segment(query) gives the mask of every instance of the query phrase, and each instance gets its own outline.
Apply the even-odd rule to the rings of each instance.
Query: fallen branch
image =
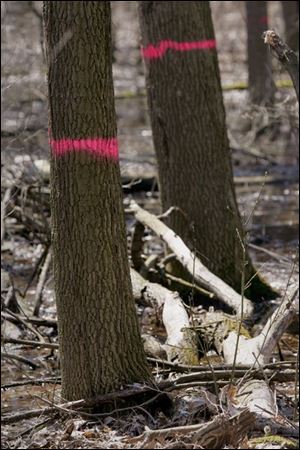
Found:
[[[297,314],[296,299],[298,292],[298,287],[296,288],[290,299],[287,297],[282,301],[280,306],[276,309],[267,322],[260,334],[252,339],[248,339],[243,336],[239,336],[239,343],[236,356],[236,362],[239,364],[251,363],[255,366],[263,365],[269,362],[272,353],[280,338]],[[228,336],[224,341],[223,346],[223,351],[225,362],[231,364],[234,359],[234,350],[236,346],[238,336],[235,331],[231,331]]]
[[[5,312],[1,311],[1,317],[4,319],[8,320],[13,323],[17,324],[21,318],[24,322],[28,322],[33,324],[39,327],[39,326],[57,328],[57,320],[55,319],[49,319],[36,317],[32,316],[27,317],[19,314],[15,314],[12,316],[9,314]]]
[[[195,334],[189,327],[189,317],[180,298],[178,293],[170,291],[167,296],[166,295],[162,316],[166,331],[168,336],[164,347],[167,353],[169,360],[178,360],[178,362],[194,365],[198,363],[198,353],[197,342]]]
[[[32,379],[12,382],[1,385],[1,389],[4,389],[17,387],[27,385],[34,385],[53,384],[60,384],[61,382],[61,377],[52,377],[52,378]]]
[[[10,188],[7,188],[4,194],[3,199],[1,202],[1,247],[2,245],[6,230],[5,226],[5,222],[6,208],[11,196],[12,188],[13,187],[8,187]]]
[[[277,253],[251,243],[248,243],[247,245],[248,247],[258,251],[266,254],[277,260],[278,262],[287,264],[291,265],[292,264],[292,260],[289,258],[285,256],[281,255]]]
[[[44,337],[28,322],[26,322],[22,316],[14,313],[8,309],[8,313],[2,312],[1,313],[1,317],[4,318],[12,323],[19,324],[23,325],[26,328],[36,335],[40,342],[44,343],[45,341]]]
[[[5,351],[6,352],[1,352],[1,358],[7,358],[5,359],[15,360],[24,364],[29,365],[32,369],[36,369],[40,367],[41,366],[37,364],[27,358],[23,357],[13,354],[9,353]]]
[[[126,439],[126,442],[133,443],[139,443],[141,448],[156,448],[154,445],[158,442],[162,445],[166,439],[174,438],[179,435],[183,435],[191,442],[196,443],[203,448],[209,448],[214,449],[223,448],[224,445],[236,445],[244,438],[246,433],[251,429],[255,421],[255,416],[249,410],[245,410],[234,416],[230,417],[225,414],[220,414],[208,423],[191,425],[154,430],[147,429],[142,435],[132,438]]]
[[[177,372],[196,372],[207,371],[208,369],[207,365],[194,366],[175,363],[159,359],[148,357],[147,360],[152,364],[161,366],[164,368],[168,368],[172,371]],[[297,363],[294,361],[279,361],[272,363],[268,363],[263,366],[258,370],[277,369],[295,367]],[[252,364],[241,364],[237,366],[240,371],[244,369],[245,373],[249,371],[257,372],[258,369],[254,368]],[[232,371],[232,364],[227,364],[223,364],[213,365],[213,369],[216,370]]]
[[[42,342],[26,340],[11,338],[6,337],[2,337],[1,340],[2,343],[12,343],[17,344],[30,346],[37,347],[54,349],[58,349],[60,344]]]
[[[35,298],[35,302],[34,306],[33,315],[37,317],[39,316],[39,312],[42,302],[42,296],[47,274],[49,269],[52,257],[50,248],[48,248],[47,254],[40,274],[36,290]]]
[[[107,404],[111,403],[113,406],[119,400],[130,400],[140,395],[144,396],[146,394],[154,396],[163,392],[154,386],[141,385],[141,386],[114,392],[107,394],[100,395],[90,399],[83,399],[64,403],[59,405],[61,408],[70,409],[77,411],[79,415],[81,409],[94,407],[98,405]],[[46,408],[41,408],[20,413],[12,414],[2,415],[1,420],[1,424],[8,424],[17,422],[21,420],[28,419],[52,413],[57,411],[57,407],[50,407]],[[163,388],[169,386],[173,382],[164,382],[162,384]]]
[[[207,269],[201,262],[188,248],[179,236],[153,215],[138,206],[137,203],[132,200],[130,204],[130,210],[138,221],[151,229],[166,242],[169,248],[176,254],[177,258],[181,263],[189,272],[194,278],[196,282],[203,286],[206,289],[212,292],[221,300],[236,311],[238,315],[241,315],[241,296],[223,281]],[[244,297],[244,316],[250,316],[253,310],[252,302]]]
[[[229,403],[233,400],[231,407],[233,411],[234,411],[247,407],[256,417],[255,429],[263,431],[268,427],[273,434],[279,433],[288,435],[289,436],[299,436],[299,429],[298,425],[292,423],[279,414],[278,411],[276,399],[276,390],[273,390],[269,385],[268,381],[254,379],[240,385],[232,397],[227,397]]]
[[[131,277],[134,297],[137,301],[142,297],[145,301],[153,307],[159,310],[163,309],[162,318],[168,337],[164,348],[167,353],[169,359],[178,358],[179,362],[190,364],[198,364],[198,358],[197,342],[193,337],[193,333],[189,328],[189,317],[180,298],[178,293],[169,290],[161,285],[147,281],[137,272],[131,268]]]
[[[206,290],[183,279],[177,277],[167,272],[164,273],[164,274],[166,278],[179,284],[189,288],[198,292],[203,295],[204,295],[210,298],[210,299],[214,299],[216,297],[213,293]]]

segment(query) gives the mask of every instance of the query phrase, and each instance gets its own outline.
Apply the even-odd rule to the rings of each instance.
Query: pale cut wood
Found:
[[[162,320],[167,333],[167,341],[163,347],[167,354],[169,360],[177,360],[181,363],[194,365],[198,364],[198,355],[197,344],[193,331],[189,329],[189,318],[182,301],[178,293],[169,290],[161,285],[147,281],[137,272],[131,268],[131,276],[134,298],[138,300],[142,299],[155,308],[162,309]]]
[[[192,253],[179,236],[175,234],[172,230],[152,214],[141,208],[133,199],[130,204],[130,208],[136,219],[156,233],[168,246],[175,254],[177,258],[188,271],[194,277],[195,281],[208,290],[212,292],[221,300],[236,311],[237,315],[246,317],[251,316],[253,309],[251,301],[246,298],[243,299],[243,309],[242,306],[242,296],[223,281],[207,269],[200,260]]]
[[[269,362],[272,352],[289,325],[297,315],[297,302],[296,298],[298,293],[298,286],[290,298],[286,297],[268,320],[260,334],[252,339],[248,339],[241,335],[238,337],[237,332],[231,331],[223,343],[223,351],[225,362],[229,364],[233,364],[235,359],[235,364],[253,364],[256,368]],[[235,351],[238,340],[238,349],[235,358]]]

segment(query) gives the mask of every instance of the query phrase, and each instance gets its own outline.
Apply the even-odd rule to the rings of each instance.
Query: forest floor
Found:
[[[252,217],[247,226],[252,246],[249,250],[253,261],[270,284],[281,293],[293,291],[298,279],[298,151],[299,129],[297,107],[294,91],[288,88],[277,89],[275,107],[259,108],[249,104],[247,89],[225,89],[247,82],[246,51],[246,34],[244,2],[211,2],[216,33],[229,136],[231,145],[237,198],[242,217]],[[41,2],[1,2],[2,59],[1,63],[2,75],[1,169],[2,173],[1,197],[6,207],[2,226],[4,233],[1,248],[1,278],[2,304],[16,299],[24,316],[32,316],[41,272],[48,249],[44,233],[50,218],[46,83],[40,24]],[[140,57],[136,2],[112,2],[115,63],[113,67],[117,114],[121,172],[124,185],[135,179],[142,181],[124,189],[124,206],[135,200],[148,211],[158,215],[161,210],[156,178],[157,170],[145,95],[144,69]],[[217,399],[208,387],[211,397],[210,404],[190,387],[171,395],[176,407],[170,412],[166,403],[160,410],[132,409],[125,414],[111,414],[90,425],[79,415],[42,415],[2,426],[2,448],[140,448],[141,441],[134,442],[129,438],[142,434],[146,427],[154,429],[208,422],[214,415],[211,408],[219,407]],[[2,389],[2,416],[48,406],[45,401],[60,403],[59,362],[57,350],[5,342],[2,346],[1,373]],[[56,326],[28,326],[5,319],[5,309],[2,308],[2,334],[6,339],[45,340],[57,345]],[[293,382],[275,383],[279,412],[287,421],[295,422],[298,385]],[[274,353],[273,361],[297,361],[298,334],[295,323],[280,340],[280,353]],[[49,267],[42,288],[42,302],[38,315],[50,322],[56,319],[52,273]],[[142,331],[162,339],[166,336],[153,310],[139,304],[138,311]],[[149,229],[145,234],[143,252],[146,258],[152,255],[164,256],[165,246]],[[191,441],[185,441],[176,437],[162,441],[156,440],[144,444],[146,448],[203,448]],[[284,34],[279,2],[269,2],[271,27]],[[241,448],[290,448],[279,442],[275,444],[243,441]],[[129,251],[132,233],[136,222],[132,215],[126,215]],[[289,80],[274,60],[275,80]],[[175,376],[172,372],[165,375],[154,364],[155,380]],[[32,380],[51,378],[52,383],[33,384]],[[16,386],[17,381],[32,383]],[[40,197],[32,197],[32,192],[38,193]],[[17,357],[26,358],[22,363]]]

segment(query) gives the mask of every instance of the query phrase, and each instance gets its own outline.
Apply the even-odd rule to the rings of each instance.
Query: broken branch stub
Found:
[[[276,33],[274,30],[266,30],[263,34],[264,43],[270,46],[270,47],[276,55],[278,59],[283,66],[289,74],[292,80],[296,93],[298,101],[299,103],[299,61],[297,56],[295,52],[291,50],[289,46],[285,43],[282,40]]]

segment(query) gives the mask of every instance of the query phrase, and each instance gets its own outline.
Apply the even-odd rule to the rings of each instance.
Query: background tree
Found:
[[[286,43],[293,51],[297,51],[299,48],[299,1],[281,1],[282,11],[284,20],[285,28],[285,37]]]
[[[139,332],[132,292],[127,258],[125,225],[122,209],[122,197],[117,149],[113,85],[112,81],[110,3],[93,1],[45,1],[44,6],[44,18],[47,50],[52,158],[51,163],[51,177],[54,265],[55,286],[58,317],[62,383],[62,396],[70,400],[101,394],[119,388],[122,384],[145,380],[149,377]]]
[[[273,103],[275,88],[272,76],[271,61],[270,55],[267,48],[263,43],[261,37],[264,31],[268,29],[267,1],[246,1],[247,42],[248,58],[248,82],[250,99],[252,103],[262,105],[269,105]]]
[[[163,210],[175,205],[185,213],[173,212],[169,218],[169,225],[191,248],[195,248],[197,254],[208,268],[237,290],[241,290],[241,275],[243,264],[243,254],[242,247],[238,234],[242,237],[242,226],[235,195],[229,144],[226,131],[225,116],[213,27],[209,2],[157,1],[139,1],[139,9],[144,57],[146,61],[147,71],[147,89],[154,144],[158,162],[160,188]],[[252,280],[251,288],[247,294],[252,297],[260,293],[263,285],[257,277]],[[247,280],[254,275],[254,269],[247,254],[248,263],[245,269]]]

